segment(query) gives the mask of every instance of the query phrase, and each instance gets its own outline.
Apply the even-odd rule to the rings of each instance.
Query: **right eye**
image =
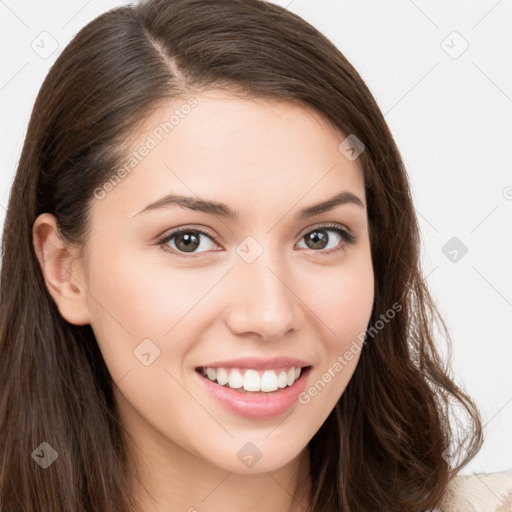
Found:
[[[204,231],[197,229],[185,228],[181,228],[167,234],[158,240],[158,245],[161,245],[164,251],[174,253],[186,257],[186,253],[192,254],[206,252],[212,248],[215,244],[212,236]],[[172,246],[168,246],[169,242],[171,242]],[[195,250],[199,248],[203,248],[203,250]],[[206,238],[206,242],[202,240]]]

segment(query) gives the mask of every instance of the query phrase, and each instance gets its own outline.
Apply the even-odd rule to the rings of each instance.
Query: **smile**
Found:
[[[199,371],[210,380],[217,383],[222,386],[226,386],[232,389],[237,389],[252,392],[271,392],[291,386],[300,376],[302,368],[296,367],[262,370],[234,368],[208,368],[200,367]]]
[[[207,391],[208,395],[216,400],[227,410],[240,416],[253,419],[269,419],[280,415],[287,411],[298,402],[298,397],[306,386],[308,376],[312,367],[289,367],[261,370],[249,368],[228,368],[220,367],[216,368],[200,367],[196,368],[194,372],[202,387]]]

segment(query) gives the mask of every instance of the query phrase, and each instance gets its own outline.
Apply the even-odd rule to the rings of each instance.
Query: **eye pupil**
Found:
[[[310,246],[310,248],[317,249],[323,249],[327,245],[328,241],[328,236],[325,230],[316,230],[306,235],[306,243],[311,242],[313,243],[313,247]]]
[[[176,235],[175,243],[179,250],[183,250],[185,252],[192,252],[200,245],[199,237],[192,232],[179,233],[181,234]],[[182,239],[183,243],[179,243]]]

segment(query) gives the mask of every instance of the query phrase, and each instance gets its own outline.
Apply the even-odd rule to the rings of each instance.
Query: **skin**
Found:
[[[247,356],[273,357],[282,354],[307,360],[313,367],[306,387],[318,380],[353,343],[369,323],[374,296],[374,278],[370,249],[363,176],[357,161],[350,161],[337,148],[344,137],[311,111],[289,103],[258,99],[241,99],[222,91],[213,90],[194,96],[199,103],[125,178],[101,199],[92,199],[91,235],[87,242],[88,268],[76,256],[76,248],[66,245],[58,236],[54,217],[46,212],[38,217],[33,226],[34,246],[45,275],[46,284],[65,320],[78,325],[90,324],[114,382],[122,422],[133,437],[132,453],[138,458],[141,483],[133,488],[145,511],[160,512],[171,510],[210,512],[306,510],[297,503],[309,493],[308,444],[342,395],[355,369],[359,352],[306,404],[297,403],[280,417],[263,420],[241,418],[217,403],[197,381],[194,368],[216,360]],[[137,215],[148,204],[172,192],[222,202],[240,213],[238,221],[174,206]],[[191,258],[166,252],[156,243],[159,236],[181,226],[201,228],[219,238],[216,242],[200,234],[201,244]],[[297,210],[321,202],[346,189],[360,198],[364,207],[348,203],[306,219],[295,218]],[[329,246],[323,249],[307,244],[303,236],[326,223],[335,223],[357,236],[354,244],[347,243],[328,227]],[[140,147],[154,129],[186,101],[176,101],[158,107],[137,135],[134,147]],[[134,349],[147,337],[160,349],[160,355],[147,367],[134,356]],[[249,235],[259,243],[264,252],[249,264],[236,252],[237,246]],[[235,454],[249,441],[263,454],[251,469],[243,465]],[[291,495],[299,478],[302,493],[293,503]],[[178,239],[166,246],[177,251]],[[341,247],[338,252],[327,254],[326,250]]]

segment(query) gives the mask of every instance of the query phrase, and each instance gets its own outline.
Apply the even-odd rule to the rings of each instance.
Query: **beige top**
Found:
[[[431,512],[512,512],[512,468],[511,470],[494,473],[477,473],[470,475],[463,475],[454,477],[450,483],[442,503],[439,508]]]

